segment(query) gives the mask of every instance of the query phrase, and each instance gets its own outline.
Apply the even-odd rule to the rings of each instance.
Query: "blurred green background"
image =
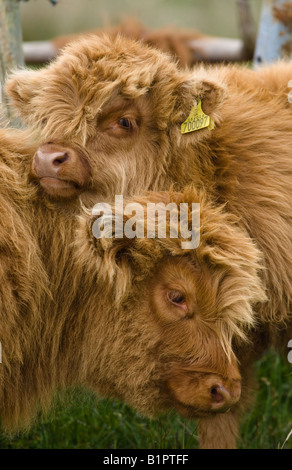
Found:
[[[52,6],[48,0],[31,0],[27,2],[21,2],[20,6],[24,41],[41,40],[52,38],[56,36],[83,31],[106,26],[116,25],[122,20],[130,17],[138,19],[146,26],[150,28],[157,28],[169,25],[182,28],[191,28],[212,35],[237,38],[241,36],[238,27],[237,0],[98,0],[60,0],[56,6]],[[261,4],[261,0],[250,0],[254,19],[258,25]]]

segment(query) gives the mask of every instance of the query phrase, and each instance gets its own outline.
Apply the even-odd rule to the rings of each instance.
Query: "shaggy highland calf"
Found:
[[[254,309],[266,300],[260,276],[261,268],[261,253],[244,229],[240,227],[236,217],[217,205],[210,204],[204,196],[189,188],[184,193],[160,192],[126,201],[125,203],[139,203],[142,207],[142,215],[124,215],[112,208],[112,217],[81,216],[79,235],[76,241],[76,264],[87,272],[88,282],[98,276],[96,290],[96,304],[90,308],[95,324],[88,325],[87,338],[88,344],[98,344],[99,352],[93,362],[99,371],[95,376],[97,390],[106,396],[119,397],[146,415],[159,413],[163,409],[174,408],[188,418],[199,418],[200,444],[202,448],[235,448],[240,417],[247,407],[254,392],[252,365],[262,352],[255,330],[258,319]],[[157,204],[158,220],[166,220],[166,238],[115,238],[114,220],[121,219],[123,228],[130,224],[146,228],[150,221],[147,210],[150,203]],[[184,241],[180,231],[176,239],[169,236],[177,224],[172,216],[178,207],[178,220],[183,219],[179,208],[181,203],[188,204],[188,220],[191,228],[193,219],[200,210],[200,242],[197,249],[182,248]],[[94,225],[97,220],[105,225],[100,240],[94,237]],[[191,209],[194,202],[200,202],[200,208]],[[109,232],[113,227],[113,238],[108,238]]]
[[[212,206],[225,205],[220,211],[238,218],[238,229],[256,243],[261,256],[261,279],[269,301],[256,309],[257,321],[249,335],[253,344],[264,351],[271,343],[286,348],[291,326],[292,236],[290,141],[292,130],[292,109],[287,97],[292,68],[289,64],[281,64],[256,72],[243,68],[226,66],[182,71],[167,55],[131,40],[89,37],[67,47],[55,61],[41,71],[17,71],[7,83],[7,90],[16,108],[28,126],[28,131],[6,132],[4,143],[11,167],[23,180],[31,195],[28,221],[34,219],[31,228],[39,246],[50,283],[51,296],[40,310],[40,335],[27,335],[26,341],[32,345],[17,369],[11,368],[6,347],[3,351],[3,383],[8,384],[14,370],[13,381],[19,388],[8,387],[1,394],[8,398],[0,403],[2,420],[6,427],[16,427],[30,420],[40,400],[44,407],[56,388],[81,383],[90,383],[99,389],[106,386],[105,372],[106,354],[95,364],[101,347],[106,353],[109,347],[98,333],[95,337],[96,350],[88,356],[87,336],[96,335],[87,318],[91,308],[103,302],[92,288],[83,270],[77,268],[73,243],[78,222],[74,217],[81,212],[80,201],[89,208],[98,201],[112,201],[115,194],[135,195],[146,189],[154,191],[167,190],[172,186],[179,192],[191,183],[206,195]],[[141,369],[129,362],[127,372],[118,367],[120,358],[112,359],[112,370],[123,370],[117,377],[116,396],[129,401],[140,392],[140,403],[133,404],[140,410],[151,411],[151,394],[143,384],[144,376]],[[210,126],[185,134],[181,134],[181,126],[200,99],[205,113],[213,119],[215,127]],[[139,320],[132,329],[125,318],[124,322],[129,331],[125,337],[138,347],[150,348],[157,337],[145,336],[140,341]],[[35,129],[34,152],[24,138]],[[121,339],[120,322],[112,331]],[[250,363],[247,353],[240,364]],[[13,158],[16,151],[22,158]],[[212,264],[208,276],[212,277]]]

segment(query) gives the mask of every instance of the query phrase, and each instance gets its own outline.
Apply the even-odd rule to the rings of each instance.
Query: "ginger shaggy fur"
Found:
[[[114,307],[108,314],[109,335],[103,335],[104,325],[96,312],[106,311],[107,300],[99,290],[99,270],[91,271],[86,264],[80,270],[74,243],[82,204],[88,207],[99,201],[112,201],[115,194],[138,195],[144,190],[167,191],[171,187],[180,192],[191,184],[215,208],[236,218],[238,229],[258,251],[245,259],[260,265],[260,281],[268,300],[248,307],[241,323],[237,311],[229,311],[223,344],[239,348],[236,339],[247,335],[254,348],[245,348],[245,355],[238,352],[241,370],[247,371],[254,358],[271,345],[286,347],[291,328],[292,272],[291,150],[292,110],[287,98],[292,71],[291,63],[281,63],[255,72],[243,67],[232,66],[198,67],[193,70],[179,68],[168,55],[137,42],[118,37],[114,39],[89,37],[68,45],[55,61],[39,71],[20,70],[10,76],[6,88],[15,108],[28,127],[25,131],[1,130],[1,161],[5,167],[5,186],[11,175],[10,189],[12,222],[3,225],[3,257],[12,250],[11,260],[21,258],[21,264],[4,261],[3,266],[13,270],[5,274],[15,308],[3,307],[5,321],[1,322],[0,340],[3,344],[3,362],[0,366],[2,389],[1,414],[4,427],[15,428],[30,421],[40,403],[45,407],[56,388],[83,383],[130,402],[139,409],[150,413],[161,400],[161,371],[153,363],[153,353],[159,342],[156,323],[145,333],[144,317],[138,317],[133,324],[121,305],[120,313]],[[89,177],[72,199],[49,195],[32,169],[33,155],[40,146],[51,143],[69,147],[81,153],[89,168]],[[203,110],[215,121],[215,127],[181,135],[180,127],[200,98]],[[107,372],[111,341],[116,339],[125,345],[120,349],[127,359],[121,368],[120,357],[112,358]],[[237,245],[237,231],[232,242],[222,250],[220,263],[232,257],[232,247]],[[67,160],[62,179],[74,178],[74,167]],[[207,417],[200,427],[202,436],[212,433]],[[224,444],[206,439],[207,445],[234,445],[234,437]],[[251,284],[241,272],[248,291],[253,292]],[[16,318],[20,318],[24,329],[15,329]],[[208,235],[211,253],[213,244],[212,229]],[[144,357],[143,365],[137,360],[136,350]],[[112,384],[114,370],[122,371]],[[130,284],[126,276],[122,282],[126,287]],[[224,415],[218,415],[217,420],[224,423]],[[6,290],[1,301],[7,303]],[[9,243],[10,225],[13,235]],[[25,283],[22,278],[29,269]],[[226,301],[230,298],[225,290]]]

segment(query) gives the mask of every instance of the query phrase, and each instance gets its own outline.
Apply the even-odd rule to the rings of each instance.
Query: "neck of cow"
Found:
[[[291,170],[287,162],[291,161],[290,152],[291,130],[285,128],[285,139],[279,152],[277,138],[279,138],[276,128],[274,142],[271,136],[273,129],[263,126],[263,115],[261,120],[255,120],[253,104],[247,105],[245,111],[238,114],[237,107],[232,101],[235,96],[231,94],[230,103],[228,97],[221,111],[221,123],[204,140],[191,144],[174,154],[169,166],[169,178],[174,184],[174,189],[181,190],[188,184],[193,184],[198,190],[203,189],[214,204],[224,204],[227,211],[239,217],[239,224],[257,244],[263,255],[263,263],[267,269],[263,271],[263,282],[268,291],[276,294],[269,296],[269,302],[258,306],[260,317],[267,325],[276,320],[280,329],[285,327],[284,321],[287,309],[287,305],[291,304],[292,290],[290,294],[292,282],[291,267],[292,259],[292,240],[290,234],[291,216],[291,206],[287,202],[287,195],[291,194]],[[266,108],[266,123],[270,118],[270,108]],[[167,189],[171,186],[167,180],[163,189]],[[277,220],[277,230],[270,230],[275,224]],[[277,159],[275,164],[275,154]]]
[[[213,161],[211,195],[206,185],[205,190],[216,203],[225,204],[226,210],[238,216],[240,224],[253,240],[255,240],[263,255],[263,263],[266,268],[262,274],[264,285],[269,293],[269,301],[258,306],[259,316],[266,325],[265,332],[274,326],[276,320],[280,330],[285,328],[285,319],[288,305],[291,312],[292,286],[292,276],[290,267],[292,262],[292,242],[290,229],[292,216],[291,207],[286,200],[291,192],[291,170],[287,164],[291,159],[290,143],[292,136],[287,128],[285,140],[282,144],[282,149],[278,152],[277,141],[274,148],[270,128],[263,127],[261,120],[253,120],[253,106],[248,107],[246,112],[238,116],[236,106],[227,104],[222,111],[223,116],[222,125],[213,131],[211,139],[208,143],[209,159]],[[267,122],[271,115],[267,106]],[[270,331],[271,337],[276,332]],[[271,230],[276,225],[277,229]],[[275,154],[277,159],[275,164]]]

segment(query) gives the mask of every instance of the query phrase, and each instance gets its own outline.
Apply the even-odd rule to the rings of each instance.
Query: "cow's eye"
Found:
[[[182,306],[186,304],[186,300],[184,294],[177,290],[171,289],[169,289],[167,293],[167,299],[173,304],[180,306]]]
[[[132,123],[129,119],[125,118],[121,118],[119,121],[119,124],[122,128],[131,130],[133,127]]]

